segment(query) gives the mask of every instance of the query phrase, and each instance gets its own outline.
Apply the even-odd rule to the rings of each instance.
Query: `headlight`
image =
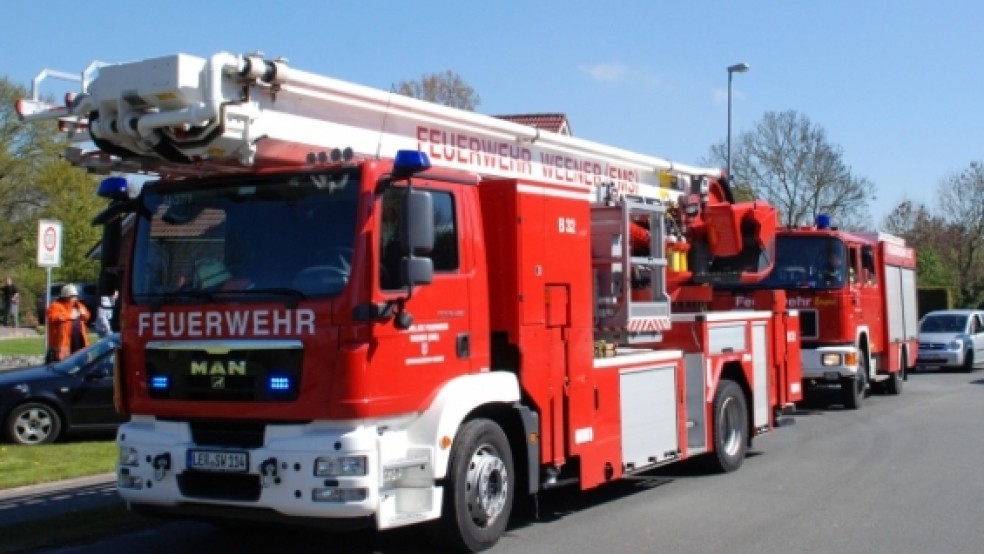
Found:
[[[824,353],[821,357],[821,366],[836,366],[841,365],[842,358],[840,353]]]
[[[119,465],[134,467],[139,464],[139,455],[136,448],[127,446],[121,446],[119,449]]]
[[[361,476],[366,475],[367,458],[364,456],[324,456],[316,459],[315,466],[315,476],[320,477]]]
[[[948,344],[948,349],[953,350],[959,350],[963,349],[964,345],[963,341],[959,339],[955,339]]]

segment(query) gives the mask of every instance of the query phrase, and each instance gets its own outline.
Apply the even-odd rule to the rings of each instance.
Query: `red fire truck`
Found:
[[[776,260],[768,277],[755,283],[739,285],[716,291],[718,308],[754,309],[757,304],[750,292],[762,288],[786,290],[789,309],[799,310],[802,345],[802,372],[806,393],[839,390],[840,402],[849,409],[858,409],[869,388],[878,388],[892,395],[900,394],[909,369],[915,365],[918,348],[918,321],[915,252],[900,238],[884,233],[849,233],[830,226],[829,218],[821,215],[816,226],[780,229],[776,238]]]
[[[104,213],[103,282],[121,281],[122,365],[116,375],[118,408],[132,417],[119,431],[118,488],[128,505],[144,513],[194,519],[315,520],[321,525],[394,527],[439,520],[452,547],[476,551],[493,546],[505,529],[515,498],[565,484],[587,489],[668,463],[700,455],[719,472],[738,469],[754,436],[775,427],[780,410],[799,400],[799,324],[782,291],[758,291],[764,310],[672,312],[681,294],[707,304],[716,276],[754,281],[768,266],[747,271],[728,261],[772,249],[776,212],[729,202],[719,171],[700,169],[295,70],[282,61],[221,53],[207,59],[180,55],[99,67],[98,75],[62,108],[27,99],[18,108],[25,119],[55,119],[78,140],[66,157],[91,170],[153,173],[157,181],[107,177],[100,189],[112,202]],[[716,261],[688,272],[682,253],[705,252]]]

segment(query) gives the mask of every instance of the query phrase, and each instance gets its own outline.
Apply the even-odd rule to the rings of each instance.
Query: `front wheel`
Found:
[[[846,409],[853,410],[859,409],[865,394],[867,378],[867,374],[860,370],[855,378],[849,377],[844,377],[841,384],[843,399],[843,404]]]
[[[736,471],[743,463],[747,450],[749,430],[747,403],[744,392],[736,382],[729,380],[721,380],[715,394],[713,402],[713,434],[714,450],[705,457],[706,467],[711,471],[721,473]]]
[[[968,351],[965,356],[963,368],[962,368],[965,372],[969,373],[973,372],[974,368],[974,351]]]
[[[843,378],[841,384],[844,407],[851,410],[856,410],[860,408],[863,399],[866,393],[869,370],[868,354],[862,349],[859,353],[859,363],[856,378],[846,377]]]
[[[502,429],[493,420],[477,419],[466,423],[457,434],[450,457],[442,509],[441,532],[437,539],[458,551],[478,552],[493,547],[504,532],[511,512],[516,486],[516,482],[510,445]]]

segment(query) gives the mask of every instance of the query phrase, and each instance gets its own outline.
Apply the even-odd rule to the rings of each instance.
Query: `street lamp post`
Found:
[[[736,72],[742,73],[747,71],[750,66],[743,62],[727,67],[728,79],[727,108],[728,112],[727,129],[727,152],[726,169],[729,182],[731,179],[731,131],[732,109],[732,74]]]

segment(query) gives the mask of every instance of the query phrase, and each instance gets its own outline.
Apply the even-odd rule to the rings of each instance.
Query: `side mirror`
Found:
[[[423,257],[404,257],[402,261],[401,269],[402,273],[402,282],[411,285],[418,285],[431,284],[433,277],[433,263],[431,258]]]
[[[433,249],[434,235],[433,200],[429,192],[413,189],[409,189],[403,199],[403,216],[401,220],[400,236],[402,251],[414,255],[426,255]]]

